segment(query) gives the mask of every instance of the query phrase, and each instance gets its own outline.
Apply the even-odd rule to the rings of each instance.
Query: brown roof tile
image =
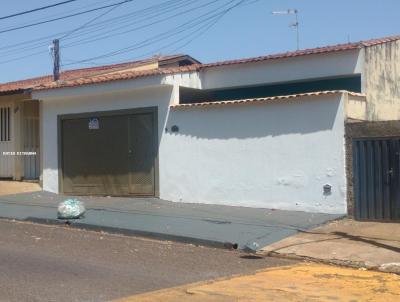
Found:
[[[296,57],[315,54],[328,53],[343,51],[358,49],[365,47],[372,46],[395,41],[400,40],[400,36],[392,36],[388,37],[379,39],[375,39],[357,42],[344,44],[340,44],[329,46],[314,48],[282,53],[256,57],[233,60],[224,61],[206,64],[202,64],[203,68],[220,66],[238,64],[271,60],[286,58]]]
[[[200,65],[196,64],[191,65],[172,68],[160,68],[148,70],[138,71],[129,71],[117,73],[91,76],[68,80],[68,79],[57,83],[53,81],[40,84],[34,87],[34,90],[46,90],[50,89],[72,87],[81,85],[94,84],[98,84],[102,83],[115,81],[120,80],[128,80],[145,77],[158,75],[179,73],[184,72],[195,71],[199,70]]]
[[[94,82],[90,82],[88,79],[93,77],[93,80],[97,80],[101,79],[101,75],[104,75],[108,73],[119,71],[124,74],[123,70],[128,69],[157,61],[169,60],[183,56],[179,54],[180,55],[175,55],[154,57],[143,60],[95,67],[63,71],[60,75],[60,81],[58,85],[53,81],[53,77],[49,75],[11,82],[0,84],[0,92],[10,92],[27,89],[38,87],[39,89],[42,87],[48,87],[52,88],[63,86],[63,83],[68,83],[73,82],[77,85],[81,85]],[[118,78],[117,73],[114,78]]]
[[[205,64],[196,64],[173,68],[160,68],[151,70],[137,71],[122,71],[144,62],[149,62],[155,58],[140,61],[89,68],[66,71],[61,73],[60,81],[57,83],[53,81],[51,76],[45,76],[19,81],[0,84],[0,92],[9,92],[27,89],[42,90],[91,84],[108,82],[112,81],[133,79],[142,77],[166,74],[171,74],[185,72],[194,71],[221,66],[272,60],[310,55],[315,54],[328,53],[358,49],[362,48],[400,40],[400,36],[394,36],[383,38],[363,41],[352,43],[321,47],[277,54],[235,60],[231,60]],[[106,74],[117,70],[122,70],[118,73]],[[163,57],[169,59],[175,56]]]

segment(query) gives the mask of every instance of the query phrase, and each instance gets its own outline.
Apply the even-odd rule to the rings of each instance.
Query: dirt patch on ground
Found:
[[[263,302],[267,301],[284,302],[323,301],[399,301],[400,289],[398,285],[400,281],[400,276],[377,272],[373,272],[323,265],[301,263],[296,265],[268,269],[252,274],[188,285],[146,293],[121,299],[113,302],[173,302],[177,301],[188,302],[230,302],[234,301],[249,302]]]
[[[22,193],[31,192],[41,191],[41,186],[37,183],[28,182],[10,181],[0,181],[0,196],[2,195],[6,195]]]
[[[394,223],[366,222],[361,222],[348,219],[335,221],[315,229],[309,231],[305,231],[272,244],[262,249],[260,253],[266,255],[299,259],[306,259],[355,267],[364,267],[370,269],[376,269],[387,272],[400,273],[400,223]]]

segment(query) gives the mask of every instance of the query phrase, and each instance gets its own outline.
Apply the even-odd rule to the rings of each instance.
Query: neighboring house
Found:
[[[360,219],[400,219],[400,197],[395,188],[400,183],[399,142],[394,137],[400,137],[399,126],[396,122],[400,117],[400,36],[318,48],[254,58],[202,64],[187,56],[179,56],[173,66],[160,64],[143,69],[109,66],[65,72],[57,83],[48,77],[0,85],[0,104],[6,111],[1,130],[6,132],[5,140],[0,143],[0,150],[39,150],[35,172],[31,174],[27,157],[0,157],[2,175],[17,178],[40,175],[44,190],[59,193],[82,195],[154,196],[173,201],[208,203],[332,213],[348,213]],[[27,118],[39,121],[40,130],[35,132],[26,122]]]
[[[39,114],[39,101],[32,99],[32,88],[36,86],[50,83],[54,80],[52,76],[44,76],[25,80],[0,84],[0,178],[27,179],[31,180],[38,179],[41,173],[40,163]],[[117,75],[122,72],[144,71],[165,68],[170,68],[201,63],[187,55],[175,55],[173,56],[161,56],[139,61],[89,68],[66,71],[61,73],[60,77],[61,81],[72,81],[88,79],[93,76],[110,75]],[[2,156],[3,152],[36,152],[36,156],[31,155],[27,156],[15,156],[12,154]]]

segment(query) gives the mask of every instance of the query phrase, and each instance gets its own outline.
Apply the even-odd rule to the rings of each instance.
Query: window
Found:
[[[255,86],[236,87],[213,89],[197,89],[180,87],[180,103],[196,103],[218,101],[243,99],[279,96],[329,90],[346,90],[354,92],[361,92],[361,75],[353,75],[351,76],[335,77],[301,80],[275,84],[268,83]]]
[[[10,141],[10,128],[11,124],[10,119],[10,107],[1,107],[0,110],[0,142],[5,142]]]

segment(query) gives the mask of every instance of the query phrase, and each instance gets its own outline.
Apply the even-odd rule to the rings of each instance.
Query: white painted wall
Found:
[[[337,95],[295,99],[291,101],[282,101],[261,105],[246,105],[216,106],[206,108],[172,109],[168,117],[167,128],[177,124],[180,130],[178,134],[164,133],[161,143],[160,172],[161,198],[177,201],[245,206],[332,213],[346,213],[346,194],[344,152],[344,130],[343,95]],[[323,184],[332,184],[332,194],[325,196],[323,192]]]
[[[354,50],[343,51],[332,53],[319,54],[297,57],[242,64],[229,65],[218,67],[208,68],[201,73],[202,89],[209,89],[229,87],[242,86],[272,83],[277,83],[310,79],[357,74],[361,74],[363,70],[363,56],[359,49]]]
[[[303,98],[260,105],[242,105],[186,109],[169,109],[169,104],[174,102],[176,95],[171,86],[127,91],[117,93],[42,100],[43,189],[49,191],[58,193],[57,116],[63,114],[158,106],[159,110],[159,141],[160,197],[172,201],[219,204],[309,211],[314,212],[345,213],[346,209],[345,197],[344,144],[344,107],[341,95]],[[333,187],[332,195],[323,196],[323,186],[326,182]],[[174,125],[179,125],[180,133],[165,132],[165,126],[169,129]]]
[[[261,105],[242,105],[169,110],[169,105],[178,103],[178,85],[200,88],[214,88],[251,85],[349,74],[361,72],[360,51],[350,51],[274,61],[211,68],[201,74],[194,72],[174,76],[170,75],[70,88],[34,92],[33,97],[42,101],[42,107],[43,190],[58,192],[57,115],[66,114],[157,106],[159,131],[159,170],[160,198],[174,201],[219,204],[332,213],[346,213],[346,195],[344,145],[344,96],[336,95],[300,98]],[[322,187],[326,184],[332,185],[332,195],[324,195]],[[171,129],[173,125],[179,126],[180,133],[165,132],[165,128]]]

